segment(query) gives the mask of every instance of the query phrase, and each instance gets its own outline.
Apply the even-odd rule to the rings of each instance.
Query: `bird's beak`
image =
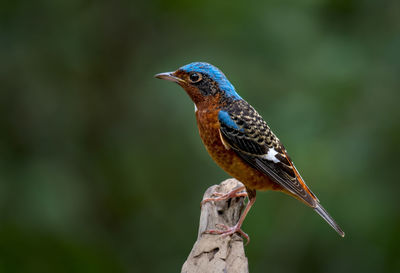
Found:
[[[182,82],[186,82],[185,81],[179,78],[174,75],[174,72],[167,72],[163,73],[160,73],[153,76],[156,78],[162,79],[178,83]]]

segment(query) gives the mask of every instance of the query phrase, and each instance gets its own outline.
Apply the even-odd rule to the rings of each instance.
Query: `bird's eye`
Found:
[[[202,77],[200,73],[193,73],[189,75],[189,79],[192,83],[196,83],[200,81],[201,81]]]

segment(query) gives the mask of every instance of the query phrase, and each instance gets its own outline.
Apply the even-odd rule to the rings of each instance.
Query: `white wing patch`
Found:
[[[198,110],[198,109],[195,103],[194,106],[194,111],[197,112]]]
[[[273,161],[275,163],[281,162],[275,157],[276,153],[277,155],[278,153],[275,149],[271,148],[268,150],[268,153],[263,155],[262,156],[263,159],[268,159],[266,160]]]

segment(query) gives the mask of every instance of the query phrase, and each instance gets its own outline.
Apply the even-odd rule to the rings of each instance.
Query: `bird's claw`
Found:
[[[246,191],[245,192],[245,187],[239,187],[239,188],[232,190],[232,191],[225,194],[224,194],[217,192],[213,192],[211,196],[219,196],[215,198],[212,197],[210,198],[206,198],[201,201],[201,206],[208,202],[213,202],[225,200],[236,197],[247,197],[248,195]]]
[[[213,229],[204,231],[204,233],[211,234],[216,234],[220,235],[225,236],[231,235],[235,233],[238,233],[247,240],[245,246],[249,244],[250,240],[250,238],[241,228],[237,223],[234,227],[229,227],[223,224],[216,224],[216,227],[222,228],[220,229]]]

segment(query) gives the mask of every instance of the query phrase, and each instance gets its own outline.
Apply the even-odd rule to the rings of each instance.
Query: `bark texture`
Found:
[[[201,209],[198,237],[189,255],[182,268],[182,273],[248,273],[248,262],[244,250],[243,240],[237,233],[229,236],[208,234],[205,234],[204,231],[212,229],[218,229],[218,225],[225,225],[230,227],[236,224],[238,221],[244,206],[244,197],[235,197],[235,198],[214,202],[208,202],[203,205]],[[214,192],[224,194],[244,185],[236,179],[227,179],[220,184],[212,186],[206,190],[203,199],[218,196],[213,196]]]

